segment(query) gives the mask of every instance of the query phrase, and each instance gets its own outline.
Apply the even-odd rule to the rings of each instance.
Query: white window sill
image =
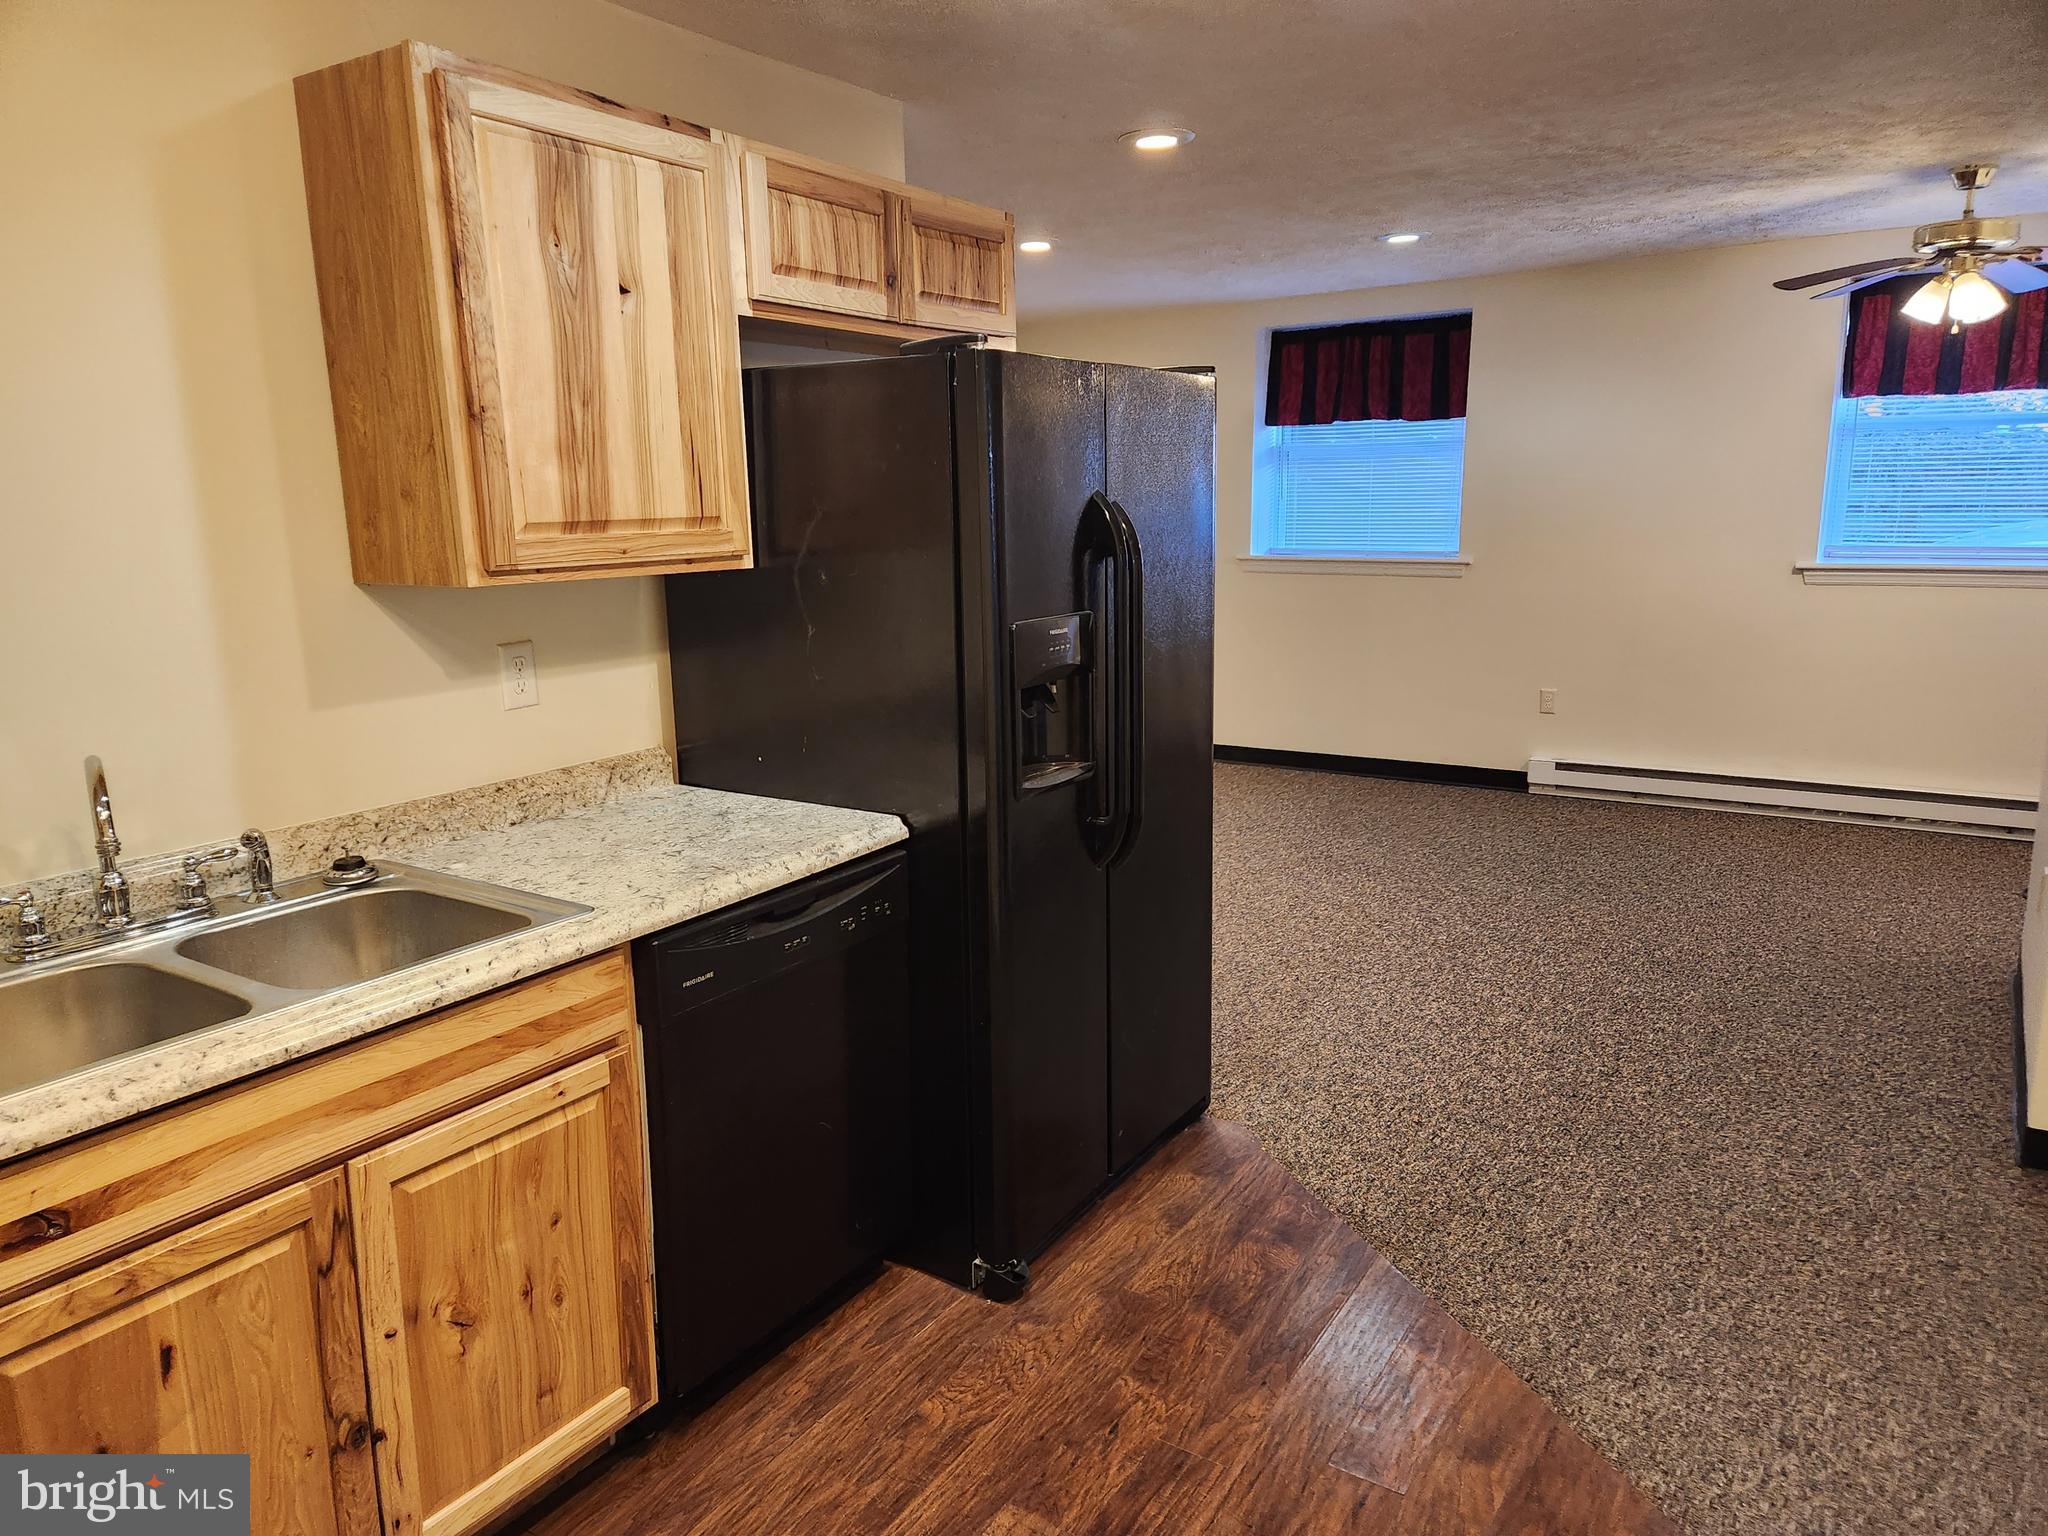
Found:
[[[1460,556],[1436,557],[1374,557],[1275,555],[1238,555],[1237,562],[1248,570],[1272,574],[1345,574],[1420,577],[1462,577],[1472,562]]]
[[[2048,566],[2000,566],[1877,564],[1864,565],[1841,563],[1833,564],[1798,564],[1794,568],[1808,585],[1955,586],[1980,587],[2048,587]]]

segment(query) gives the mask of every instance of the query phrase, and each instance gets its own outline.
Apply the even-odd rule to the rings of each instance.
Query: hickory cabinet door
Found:
[[[251,1530],[338,1536],[373,1536],[379,1526],[354,1267],[342,1175],[337,1171],[264,1197],[0,1309],[0,1446],[11,1452],[246,1453],[251,1457]]]
[[[737,326],[732,290],[731,224],[723,143],[475,76],[437,74],[460,345],[466,377],[484,562],[494,574],[696,561],[715,567],[747,564],[749,540]]]
[[[895,198],[876,185],[798,159],[750,149],[743,155],[747,279],[751,299],[886,319],[895,308],[894,244],[889,224]]]
[[[607,1437],[653,1399],[652,1316],[639,1093],[629,1058],[618,1052],[569,1067],[375,1151],[349,1164],[372,1400],[379,1430],[378,1471],[388,1536],[454,1536],[486,1524]]]
[[[1008,215],[935,194],[912,191],[900,201],[898,240],[902,295],[901,319],[919,325],[1002,335],[1015,333],[1013,227]]]

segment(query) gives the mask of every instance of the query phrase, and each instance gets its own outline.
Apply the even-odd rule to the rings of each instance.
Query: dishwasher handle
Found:
[[[654,961],[655,1016],[666,1019],[694,1011],[716,999],[814,960],[822,960],[901,928],[907,919],[908,879],[902,854],[891,852],[842,870],[832,871],[725,911],[693,920],[636,944],[636,952]]]
[[[884,867],[852,885],[807,896],[798,895],[745,920],[729,942],[739,943],[781,935],[859,904],[862,898],[872,892],[894,873],[894,867]]]

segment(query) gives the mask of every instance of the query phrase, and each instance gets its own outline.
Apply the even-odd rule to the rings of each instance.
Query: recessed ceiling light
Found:
[[[1131,131],[1122,135],[1120,141],[1142,152],[1157,153],[1173,150],[1191,141],[1195,135],[1191,130],[1168,127],[1161,127]]]
[[[1396,232],[1384,234],[1378,237],[1381,242],[1393,245],[1409,245],[1419,242],[1424,236],[1419,232]]]
[[[1021,252],[1028,254],[1041,254],[1052,250],[1052,242],[1048,239],[1036,238],[1019,241],[1017,249]]]

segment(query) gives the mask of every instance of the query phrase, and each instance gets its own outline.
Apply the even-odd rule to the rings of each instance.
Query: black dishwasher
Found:
[[[701,1387],[881,1256],[903,1234],[909,1206],[907,881],[902,853],[892,850],[639,941],[633,953],[647,1069],[662,1397],[672,1400]]]

